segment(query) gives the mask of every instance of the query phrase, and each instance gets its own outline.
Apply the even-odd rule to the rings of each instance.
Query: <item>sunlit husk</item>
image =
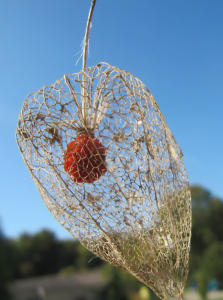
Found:
[[[173,297],[182,295],[188,272],[188,258],[190,246],[191,218],[191,204],[188,178],[183,164],[182,153],[167,125],[154,98],[146,86],[138,79],[129,73],[105,63],[102,63],[75,74],[66,75],[51,86],[46,86],[26,98],[19,119],[16,135],[18,145],[27,166],[49,211],[64,227],[88,249],[103,259],[124,270],[128,271],[155,291],[161,299],[167,299],[166,295]],[[107,149],[106,156],[107,172],[98,180],[91,184],[74,183],[64,169],[64,152],[68,143],[76,137],[77,129],[83,127],[94,134]],[[84,123],[82,106],[83,78],[86,78],[87,113],[88,119]]]

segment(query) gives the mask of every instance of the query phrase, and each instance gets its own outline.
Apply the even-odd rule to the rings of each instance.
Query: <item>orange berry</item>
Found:
[[[75,140],[70,142],[67,146],[64,156],[64,169],[70,176],[70,177],[75,183],[79,183],[83,182],[88,183],[92,183],[100,178],[101,176],[105,174],[107,170],[105,161],[106,159],[106,148],[101,144],[99,140],[95,138],[93,134],[89,135],[87,133],[83,133],[78,135]]]

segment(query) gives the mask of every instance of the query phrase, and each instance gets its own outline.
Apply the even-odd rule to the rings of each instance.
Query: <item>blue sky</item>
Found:
[[[223,199],[223,56],[223,0],[217,0],[97,0],[93,17],[90,39],[90,52],[86,66],[93,66],[100,62],[106,62],[130,72],[146,84],[154,96],[169,126],[184,154],[184,161],[191,184],[199,184],[208,189],[215,195]],[[55,221],[46,208],[24,163],[15,141],[15,132],[19,114],[24,100],[29,93],[35,92],[44,86],[52,84],[64,75],[79,72],[82,66],[81,60],[76,67],[81,41],[84,36],[87,17],[91,0],[36,0],[0,0],[0,86],[0,133],[1,137],[0,158],[0,179],[1,187],[0,214],[1,226],[6,236],[15,237],[24,232],[34,233],[44,228],[50,228],[60,238],[72,238],[69,234]]]

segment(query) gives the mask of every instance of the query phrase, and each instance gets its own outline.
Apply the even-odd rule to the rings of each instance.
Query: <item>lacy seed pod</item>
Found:
[[[183,300],[183,291],[188,272],[188,261],[190,246],[191,222],[191,205],[189,184],[180,149],[169,129],[154,98],[148,88],[137,78],[127,72],[105,63],[101,63],[75,74],[67,75],[53,85],[44,87],[26,98],[20,115],[16,135],[18,146],[45,203],[52,215],[76,238],[88,249],[101,258],[130,273],[147,285],[162,299],[179,295]],[[86,131],[83,136],[79,135],[82,128]],[[83,108],[87,109],[83,118]],[[83,81],[86,89],[83,94]],[[85,101],[83,106],[83,96]]]

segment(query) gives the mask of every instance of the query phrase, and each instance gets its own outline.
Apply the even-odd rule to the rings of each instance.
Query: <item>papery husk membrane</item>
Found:
[[[48,209],[61,225],[65,228],[88,249],[104,260],[132,274],[152,289],[162,299],[167,299],[167,295],[175,298],[178,294],[183,298],[183,291],[188,272],[188,259],[190,247],[191,223],[191,200],[188,179],[183,162],[182,152],[169,129],[151,92],[141,81],[128,72],[101,62],[97,66],[88,68],[76,74],[66,75],[51,86],[46,86],[26,98],[19,118],[16,136],[17,142],[25,163],[29,170]],[[96,181],[90,184],[74,183],[64,168],[64,152],[68,143],[75,139],[80,128],[85,128],[86,132],[94,132],[94,136],[106,147],[106,160],[107,172]],[[82,115],[83,88],[87,99],[87,124],[83,119]]]

